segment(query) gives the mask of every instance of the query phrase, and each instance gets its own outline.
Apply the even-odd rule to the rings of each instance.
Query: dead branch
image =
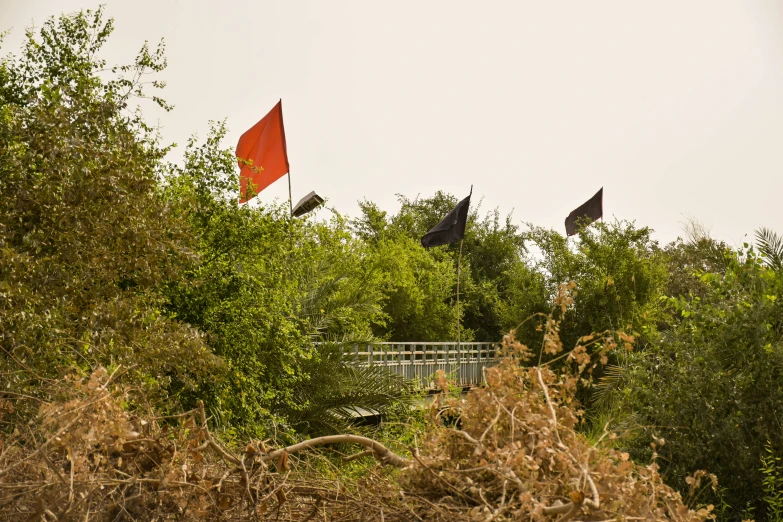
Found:
[[[291,454],[310,448],[321,445],[344,443],[358,444],[366,447],[371,450],[379,461],[383,463],[402,468],[407,467],[411,465],[411,461],[403,457],[397,455],[380,443],[372,439],[358,435],[346,434],[319,437],[301,442],[290,446],[273,451],[262,457],[262,462],[269,462],[275,460],[284,452]]]
[[[203,401],[199,400],[198,403],[198,409],[206,439],[210,446],[224,458],[237,466],[242,466],[242,460],[230,453],[215,441],[208,429],[207,421],[205,413]]]
[[[549,395],[547,387],[543,380],[541,373],[540,368],[536,366],[538,381],[544,393],[547,405],[551,415],[553,423],[553,427],[558,441],[558,447],[579,467],[591,490],[593,498],[583,500],[586,505],[594,509],[599,509],[600,505],[600,497],[588,470],[571,454],[567,447],[563,444],[558,431],[558,423],[556,414]]]

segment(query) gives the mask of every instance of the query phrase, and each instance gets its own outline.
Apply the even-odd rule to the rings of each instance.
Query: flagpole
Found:
[[[290,251],[289,255],[293,256],[294,245],[293,230],[293,219],[292,194],[291,183],[290,166],[287,175],[288,180],[289,200],[289,237]]]
[[[461,345],[461,319],[459,303],[459,294],[461,274],[461,263],[462,249],[464,238],[460,240],[460,244],[458,257],[457,274],[456,304],[457,318],[457,345],[458,353]],[[470,192],[469,197],[472,196],[473,185],[471,184]]]
[[[457,275],[456,305],[457,315],[457,344],[458,352],[460,347],[461,341],[461,322],[459,302],[460,277],[461,275],[461,260],[463,240],[461,238],[458,258]]]
[[[287,172],[288,182],[289,199],[290,215],[292,219],[293,217],[292,196],[290,168],[288,174]]]

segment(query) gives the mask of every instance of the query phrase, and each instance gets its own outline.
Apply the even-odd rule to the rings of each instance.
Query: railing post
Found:
[[[455,348],[455,378],[458,385],[462,385],[461,378],[461,366],[462,366],[461,362],[462,344],[458,341]]]

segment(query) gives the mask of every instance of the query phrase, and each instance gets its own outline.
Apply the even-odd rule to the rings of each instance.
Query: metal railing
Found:
[[[496,362],[497,343],[477,342],[465,342],[458,344],[454,342],[386,342],[364,345],[353,344],[351,351],[359,364],[370,364],[386,366],[406,378],[417,381],[425,388],[434,388],[433,378],[438,370],[443,370],[449,378],[461,386],[473,386],[481,384],[483,380],[483,368],[493,366]]]

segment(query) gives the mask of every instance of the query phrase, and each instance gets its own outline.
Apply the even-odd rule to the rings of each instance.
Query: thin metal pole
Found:
[[[459,349],[461,341],[461,330],[460,326],[461,320],[459,302],[460,276],[461,278],[461,260],[463,240],[460,240],[460,245],[458,258],[457,273],[457,283],[456,300],[457,322],[457,344]]]
[[[458,354],[460,349],[461,339],[461,320],[459,304],[459,290],[460,286],[461,266],[461,257],[462,253],[463,239],[460,239],[460,245],[458,258],[457,275],[457,289],[456,296],[457,318],[457,344]],[[469,197],[472,196],[473,185],[471,184],[470,192]]]
[[[290,216],[293,217],[292,196],[291,182],[290,169],[287,175],[288,179],[289,202],[290,212]]]
[[[290,211],[289,216],[289,234],[290,256],[293,256],[294,245],[293,234],[293,223],[294,215],[293,217],[292,196],[290,168],[289,166],[289,171],[287,174],[288,179],[289,201],[289,207]]]

